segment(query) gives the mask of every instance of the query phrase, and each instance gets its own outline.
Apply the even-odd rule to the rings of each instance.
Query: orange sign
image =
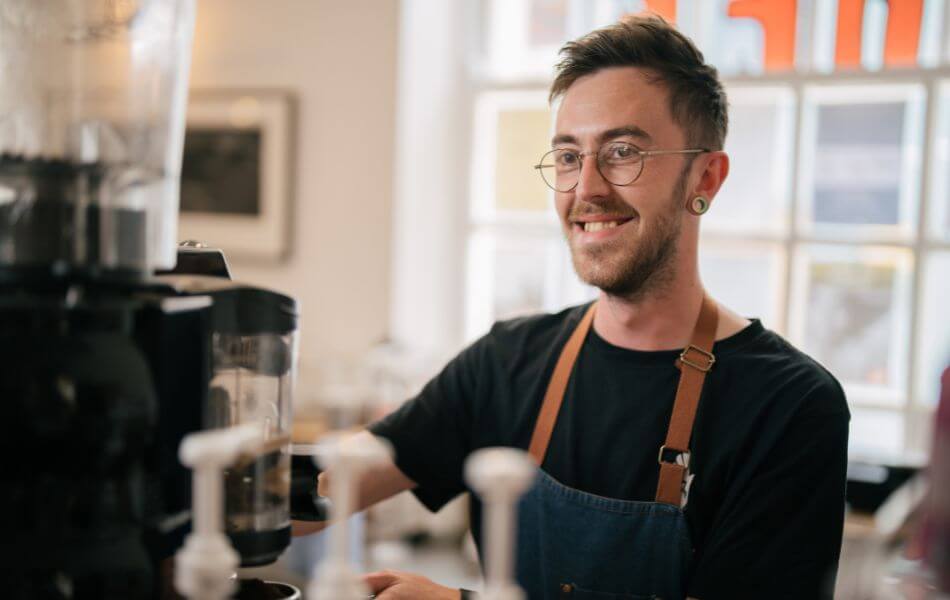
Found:
[[[676,8],[677,0],[646,0],[647,9],[658,14],[670,22],[675,22],[677,14]]]
[[[728,9],[728,16],[733,17],[748,17],[759,21],[763,29],[764,45],[764,62],[766,70],[777,70],[790,69],[794,67],[797,14],[797,0],[731,0]]]
[[[767,70],[786,70],[794,67],[797,20],[797,0],[730,0],[726,14],[734,18],[750,18],[758,21],[764,31],[764,65]],[[888,13],[884,53],[884,63],[889,66],[908,66],[916,64],[922,23],[924,0],[887,0]],[[861,66],[861,44],[865,5],[868,0],[838,0],[838,8],[835,53],[835,66],[846,68],[856,68]],[[676,19],[677,0],[646,0],[649,9],[672,21]]]
[[[916,64],[923,12],[923,0],[889,0],[888,5],[888,15],[884,53],[884,63],[890,66],[907,66]],[[842,67],[859,67],[861,59],[861,32],[864,15],[865,0],[839,0],[835,63]]]

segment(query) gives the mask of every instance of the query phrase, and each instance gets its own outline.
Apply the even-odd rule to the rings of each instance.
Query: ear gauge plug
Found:
[[[699,216],[707,212],[710,206],[710,204],[707,199],[701,196],[696,196],[687,203],[687,210],[694,215]]]

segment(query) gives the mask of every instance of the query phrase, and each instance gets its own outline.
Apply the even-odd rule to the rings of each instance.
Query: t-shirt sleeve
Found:
[[[463,466],[472,446],[472,414],[477,393],[478,372],[488,343],[482,338],[450,361],[438,375],[428,382],[419,394],[382,419],[370,425],[370,432],[389,441],[394,447],[396,465],[418,486],[412,491],[422,503],[435,512],[464,490]]]
[[[724,598],[763,598],[780,599],[831,598],[843,532],[849,415],[843,393],[836,382],[814,389],[807,404],[811,408],[796,415],[777,433],[771,433],[777,439],[758,457],[754,450],[736,457],[738,474],[723,500],[721,513],[715,517],[706,542],[695,560],[688,594],[700,600]],[[838,407],[832,411],[814,407]],[[763,431],[762,438],[768,438],[771,432]]]

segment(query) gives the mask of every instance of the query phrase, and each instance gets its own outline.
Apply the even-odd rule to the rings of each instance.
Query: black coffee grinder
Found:
[[[296,333],[296,306],[290,298],[215,278],[154,277],[157,271],[175,269],[179,178],[195,0],[76,0],[68,2],[3,1],[0,11],[0,399],[6,416],[0,425],[2,459],[0,597],[14,599],[107,599],[156,598],[163,594],[161,568],[182,542],[190,520],[190,474],[178,463],[177,448],[184,434],[204,428],[259,421],[268,444],[226,479],[230,535],[251,565],[273,560],[289,542],[289,429]]]
[[[262,429],[263,445],[256,454],[225,472],[225,528],[245,567],[266,565],[274,561],[290,543],[291,437],[292,396],[295,377],[298,314],[296,302],[285,295],[232,281],[223,252],[187,242],[179,251],[177,268],[155,277],[155,289],[174,297],[210,298],[211,376],[202,421],[204,428],[219,428],[254,423]]]

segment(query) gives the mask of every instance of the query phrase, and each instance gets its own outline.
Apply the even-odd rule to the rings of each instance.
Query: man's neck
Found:
[[[705,292],[697,275],[652,293],[646,293],[634,300],[601,292],[593,327],[600,336],[612,345],[632,349],[649,351],[679,349],[689,343]]]

